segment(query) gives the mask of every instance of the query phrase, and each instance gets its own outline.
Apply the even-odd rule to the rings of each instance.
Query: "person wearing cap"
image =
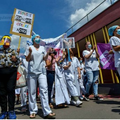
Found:
[[[108,29],[108,33],[111,38],[110,39],[110,44],[114,54],[115,62],[115,66],[118,72],[118,73],[120,77],[120,26],[116,25],[113,26]]]
[[[14,110],[15,98],[15,90],[17,75],[17,69],[20,62],[18,54],[15,50],[10,48],[11,41],[11,37],[7,35],[6,35],[4,36],[3,36],[1,40],[5,41],[4,42],[3,46],[4,47],[0,48],[0,100],[1,112],[2,112],[0,116],[0,119],[6,119],[4,118],[8,117],[8,119],[16,119],[16,115]],[[7,106],[9,107],[8,112],[7,111]],[[8,106],[7,104],[8,102]]]
[[[45,61],[47,58],[49,54],[50,49],[46,54],[46,51],[44,47],[39,45],[40,43],[40,36],[37,34],[36,34],[32,36],[32,39],[33,45],[32,45],[28,47],[27,48],[24,54],[26,57],[27,62],[28,60],[28,73],[27,78],[28,78],[27,82],[28,88],[29,106],[30,118],[35,118],[36,115],[38,111],[38,109],[36,101],[36,90],[37,80],[39,84],[39,86],[40,95],[41,101],[43,114],[45,118],[55,118],[55,113],[52,113],[52,112],[49,106],[48,101],[48,90],[46,74]]]

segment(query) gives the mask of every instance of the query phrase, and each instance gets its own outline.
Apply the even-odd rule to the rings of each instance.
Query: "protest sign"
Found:
[[[12,23],[10,31],[10,34],[14,34],[20,36],[31,38],[33,26],[34,18],[34,14],[21,10],[15,8],[14,13],[12,19]]]

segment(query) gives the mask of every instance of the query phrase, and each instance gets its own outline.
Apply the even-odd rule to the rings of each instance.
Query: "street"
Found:
[[[104,97],[104,100],[102,101],[88,100],[90,101],[83,101],[83,105],[81,107],[77,107],[70,105],[69,104],[69,108],[65,108],[53,109],[53,112],[57,113],[56,114],[56,119],[119,119],[120,117],[120,98],[110,98]],[[15,106],[15,110],[17,117],[17,119],[30,119],[29,116],[29,112],[28,109],[26,113],[24,113],[20,112],[21,108],[20,104]],[[38,103],[38,107],[39,109],[35,119],[43,119],[42,111],[41,108],[39,100],[37,103]]]

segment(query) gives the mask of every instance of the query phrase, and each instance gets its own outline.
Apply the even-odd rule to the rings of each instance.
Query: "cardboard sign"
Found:
[[[14,13],[12,19],[12,23],[10,31],[10,34],[14,34],[20,36],[31,38],[33,26],[34,18],[34,14],[20,10],[15,8]]]

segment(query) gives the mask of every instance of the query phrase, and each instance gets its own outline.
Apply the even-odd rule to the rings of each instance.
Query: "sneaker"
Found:
[[[72,105],[76,105],[76,101],[71,100],[70,103]]]
[[[89,101],[89,95],[86,94],[84,98],[84,100]]]
[[[84,98],[85,97],[81,96],[79,98],[82,102]]]
[[[9,111],[8,114],[8,119],[16,119],[16,116],[15,111]]]
[[[94,100],[102,100],[104,99],[98,96],[94,96]]]
[[[7,114],[8,116],[7,112],[2,112],[0,115],[0,119],[4,119],[7,118]]]
[[[76,106],[82,105],[82,101],[78,100],[76,102]]]

